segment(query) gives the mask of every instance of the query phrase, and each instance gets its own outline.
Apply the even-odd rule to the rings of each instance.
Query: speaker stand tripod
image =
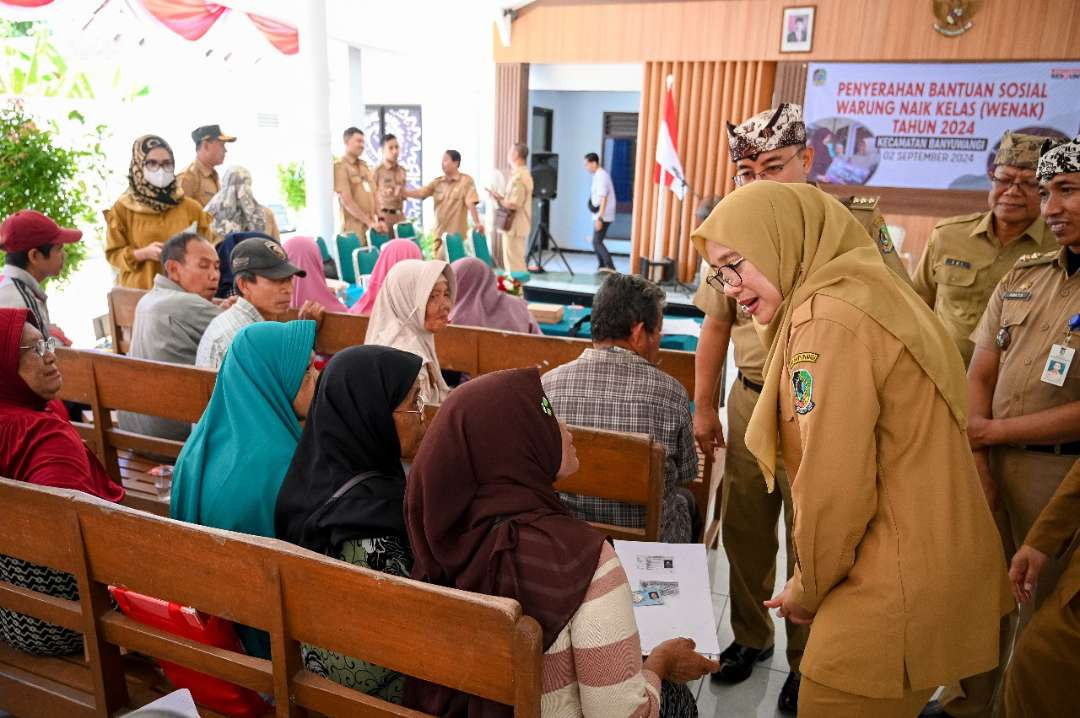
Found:
[[[546,271],[545,264],[557,256],[562,262],[570,275],[574,277],[574,273],[563,251],[551,234],[546,221],[548,200],[540,199],[541,207],[540,219],[530,238],[526,255],[526,265],[530,272],[537,273],[542,273]],[[550,251],[549,255],[545,257],[545,251]]]

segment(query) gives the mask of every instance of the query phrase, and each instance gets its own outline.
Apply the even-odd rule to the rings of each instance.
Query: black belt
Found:
[[[381,209],[379,213],[386,215],[399,215],[403,214],[403,211],[399,209],[398,210],[392,209]]]
[[[1080,441],[1073,441],[1073,442],[1051,445],[1021,445],[1019,448],[1026,451],[1059,455],[1080,455]]]
[[[759,383],[754,382],[745,377],[740,371],[737,375],[737,379],[743,383],[745,387],[756,393],[760,394],[764,390],[764,385]]]

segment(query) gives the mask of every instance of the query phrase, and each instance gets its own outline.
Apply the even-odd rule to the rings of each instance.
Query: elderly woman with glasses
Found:
[[[125,496],[122,487],[111,480],[98,460],[86,447],[60,405],[53,401],[62,387],[62,377],[56,363],[57,339],[44,337],[32,314],[25,309],[2,308],[0,312],[0,476],[37,485],[81,491],[117,503]],[[82,652],[82,634],[4,609],[0,609],[0,641],[24,651],[40,655],[58,655]],[[71,600],[79,596],[73,575],[0,554],[0,581]]]
[[[174,155],[167,141],[155,135],[144,135],[134,141],[128,175],[128,188],[104,215],[107,223],[106,258],[117,271],[117,285],[148,290],[153,287],[154,277],[162,272],[160,258],[164,243],[172,236],[194,226],[194,231],[204,237],[212,236],[210,228],[211,218],[197,201],[184,196],[176,180]]]
[[[365,345],[351,347],[334,355],[322,373],[302,436],[277,500],[275,526],[278,537],[304,547],[369,569],[409,577],[414,560],[404,520],[405,471],[401,462],[414,458],[425,432],[424,415],[425,404],[420,377],[423,361],[418,355],[383,346]],[[302,648],[306,668],[341,684],[395,702],[400,702],[404,677],[396,672],[307,644]]]

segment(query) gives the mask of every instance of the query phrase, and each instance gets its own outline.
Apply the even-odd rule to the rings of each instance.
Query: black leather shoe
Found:
[[[764,662],[772,656],[774,650],[772,646],[765,649],[755,649],[733,642],[719,657],[720,669],[711,674],[711,681],[730,684],[737,684],[747,679],[751,674],[755,662]]]
[[[778,700],[778,710],[783,713],[793,715],[797,715],[798,700],[801,681],[801,673],[792,670],[788,675],[782,688]]]

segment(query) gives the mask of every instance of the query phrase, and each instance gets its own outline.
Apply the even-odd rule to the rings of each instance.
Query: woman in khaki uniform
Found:
[[[1000,541],[981,489],[965,433],[966,392],[963,365],[954,343],[912,289],[887,268],[842,204],[812,186],[757,182],[729,195],[693,235],[695,245],[726,285],[725,292],[750,312],[768,350],[763,391],[747,429],[746,442],[769,481],[774,476],[778,441],[792,483],[796,572],[781,594],[768,603],[791,621],[813,625],[801,665],[800,715],[804,718],[857,716],[916,717],[936,687],[989,669],[997,663],[999,618],[1014,609],[1005,576]]]
[[[211,238],[210,217],[198,202],[183,195],[174,176],[175,162],[173,152],[164,139],[154,135],[144,135],[135,140],[128,174],[129,188],[104,215],[107,226],[105,254],[108,261],[117,271],[117,285],[148,290],[153,288],[154,279],[162,270],[159,260],[164,243],[177,233],[191,230],[206,238]]]

